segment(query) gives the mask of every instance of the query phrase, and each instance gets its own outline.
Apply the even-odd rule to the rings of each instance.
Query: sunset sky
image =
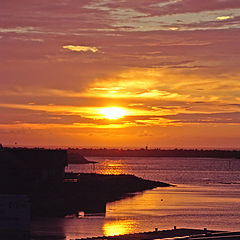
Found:
[[[128,147],[155,147],[170,148],[174,147],[193,148],[240,148],[240,0],[53,0],[0,0],[0,142],[4,145],[31,146]]]

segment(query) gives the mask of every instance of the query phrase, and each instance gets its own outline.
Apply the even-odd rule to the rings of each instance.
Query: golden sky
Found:
[[[70,0],[42,1],[30,0],[0,0],[0,138],[0,142],[5,145],[33,146],[122,147],[142,147],[146,145],[150,147],[219,148],[240,148],[240,143],[240,25],[240,0],[119,0]]]

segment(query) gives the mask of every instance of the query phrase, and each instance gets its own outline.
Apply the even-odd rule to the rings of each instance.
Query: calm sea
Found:
[[[225,230],[240,231],[240,160],[234,159],[195,158],[112,158],[89,157],[88,160],[97,161],[97,164],[82,165],[72,164],[67,167],[65,171],[111,174],[132,174],[146,179],[166,182],[176,184],[176,187],[158,188],[135,194],[131,197],[107,204],[106,210],[106,214],[95,214],[87,215],[81,212],[79,217],[73,216],[69,216],[65,218],[38,219],[33,221],[31,229],[33,233],[52,235],[65,235],[67,240],[86,237],[108,235],[122,234],[135,232],[152,231],[157,227],[159,229],[170,229],[174,226],[180,227],[197,228],[205,228],[217,230]]]

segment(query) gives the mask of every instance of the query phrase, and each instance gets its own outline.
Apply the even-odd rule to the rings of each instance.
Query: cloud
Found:
[[[3,33],[15,33],[19,34],[32,33],[37,32],[34,27],[30,26],[26,26],[22,27],[17,26],[13,28],[0,28],[0,32]]]
[[[175,31],[175,30],[179,30],[179,28],[177,27],[171,27],[168,29]]]
[[[115,127],[119,125],[129,127],[125,134],[130,140],[130,131],[139,137],[129,125],[148,127],[139,132],[148,131],[158,138],[162,134],[160,126],[166,127],[171,124],[188,126],[185,131],[191,133],[190,125],[201,126],[214,123],[236,123],[240,122],[239,109],[239,86],[240,72],[239,67],[240,9],[240,1],[232,0],[180,0],[123,0],[119,1],[105,0],[100,1],[92,0],[74,0],[56,1],[42,0],[38,2],[30,0],[2,1],[1,10],[5,13],[0,16],[0,36],[1,46],[0,73],[1,79],[0,102],[7,105],[0,110],[3,116],[0,121],[6,128],[27,129],[27,123],[30,130],[38,127],[45,128],[45,133],[35,137],[37,142],[44,141],[43,136],[52,137],[51,142],[61,139],[65,142],[67,133],[78,143],[80,138],[85,142],[86,138],[75,136],[76,129],[85,126],[91,127],[91,132],[99,136],[96,127]],[[133,111],[133,115],[115,121],[115,126],[110,122],[99,118],[95,110],[112,105],[127,108]],[[62,138],[58,138],[52,125],[59,126]],[[20,136],[19,139],[26,138],[30,139],[35,134],[30,134],[26,137]],[[228,112],[228,114],[209,115],[217,112]],[[89,136],[89,129],[80,131],[85,131]],[[89,138],[90,146],[94,142]],[[173,131],[172,136],[178,136]],[[53,130],[55,134],[48,134]],[[170,137],[171,133],[165,131]]]
[[[81,46],[77,45],[79,46],[74,45],[76,46],[72,45],[66,45],[62,47],[65,49],[67,49],[72,51],[83,52],[87,52],[89,51],[94,53],[100,51],[95,47],[85,46]]]
[[[207,0],[195,1],[191,0],[171,1],[161,0],[163,1],[155,0],[149,2],[151,3],[147,4],[143,4],[147,1],[142,0],[142,5],[138,0],[138,4],[136,5],[134,0],[128,1],[128,2],[132,3],[130,6],[139,11],[147,14],[151,14],[153,16],[165,15],[169,14],[188,13],[199,13],[205,11],[227,10],[232,9],[236,9],[240,7],[240,5],[239,1],[233,0],[222,1],[216,0],[210,0],[212,1]]]
[[[220,16],[215,19],[220,20],[225,20],[232,19],[234,17],[232,16]]]
[[[176,122],[183,123],[205,123],[210,124],[208,123],[213,123],[236,124],[240,124],[240,112],[227,112],[225,113],[207,113],[209,114],[203,113],[188,113],[186,114],[182,113],[174,115],[161,116],[163,117],[161,118],[165,118],[169,120],[175,120]]]

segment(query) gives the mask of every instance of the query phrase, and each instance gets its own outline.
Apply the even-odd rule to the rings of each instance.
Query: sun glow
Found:
[[[104,108],[100,109],[100,113],[105,116],[104,117],[104,118],[112,120],[118,119],[124,117],[128,113],[125,109],[118,107],[106,107],[108,108]]]

